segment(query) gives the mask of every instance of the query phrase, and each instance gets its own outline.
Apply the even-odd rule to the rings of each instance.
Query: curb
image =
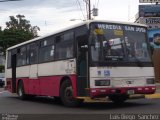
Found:
[[[131,99],[145,98],[148,99],[156,99],[160,98],[160,93],[156,93],[154,94],[150,94],[146,95],[140,94],[131,95],[130,98]]]
[[[160,98],[160,93],[154,93],[156,94],[145,95],[145,98],[149,99],[153,99]]]
[[[140,94],[136,94],[134,95],[130,95],[129,99],[136,99],[145,98],[145,95]]]

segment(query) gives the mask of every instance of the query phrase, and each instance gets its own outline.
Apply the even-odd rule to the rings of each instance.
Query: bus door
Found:
[[[88,44],[86,39],[85,38],[83,39],[79,39],[77,42],[78,46],[77,44],[77,78],[78,76],[77,83],[77,95],[80,96],[86,96],[87,94],[86,89],[88,85],[88,47],[87,43]]]
[[[12,92],[15,93],[16,91],[16,65],[17,57],[16,53],[14,54],[11,55],[11,60],[12,74]]]

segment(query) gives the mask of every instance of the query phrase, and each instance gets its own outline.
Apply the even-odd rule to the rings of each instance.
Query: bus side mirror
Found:
[[[88,51],[88,45],[84,45],[80,47],[82,51]]]

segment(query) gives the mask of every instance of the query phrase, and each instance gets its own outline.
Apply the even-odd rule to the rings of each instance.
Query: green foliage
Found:
[[[34,38],[38,36],[37,31],[40,30],[39,27],[35,26],[31,26],[30,21],[26,20],[24,15],[17,15],[16,18],[14,16],[10,16],[10,21],[6,22],[6,27],[3,31],[0,27],[0,52],[4,53],[5,56],[5,52],[7,48],[20,43]]]
[[[0,65],[0,73],[3,73],[4,72],[5,66],[4,65]]]

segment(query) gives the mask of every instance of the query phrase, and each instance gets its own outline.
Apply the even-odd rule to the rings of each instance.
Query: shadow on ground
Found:
[[[105,110],[116,109],[121,108],[119,109],[126,108],[130,108],[134,107],[138,109],[138,107],[147,106],[154,104],[152,101],[152,103],[148,101],[145,100],[145,99],[137,99],[139,100],[135,99],[137,100],[129,100],[122,104],[115,104],[111,102],[101,103],[83,103],[81,104],[77,107],[76,108],[80,109],[84,109],[99,110]],[[35,98],[31,98],[23,101],[28,102],[33,102],[43,104],[47,104],[67,108],[67,107],[63,105],[60,101],[55,101],[54,98],[48,97],[33,97]],[[19,100],[22,101],[16,96],[11,96],[8,98],[13,99]],[[146,101],[144,103],[144,100]]]

